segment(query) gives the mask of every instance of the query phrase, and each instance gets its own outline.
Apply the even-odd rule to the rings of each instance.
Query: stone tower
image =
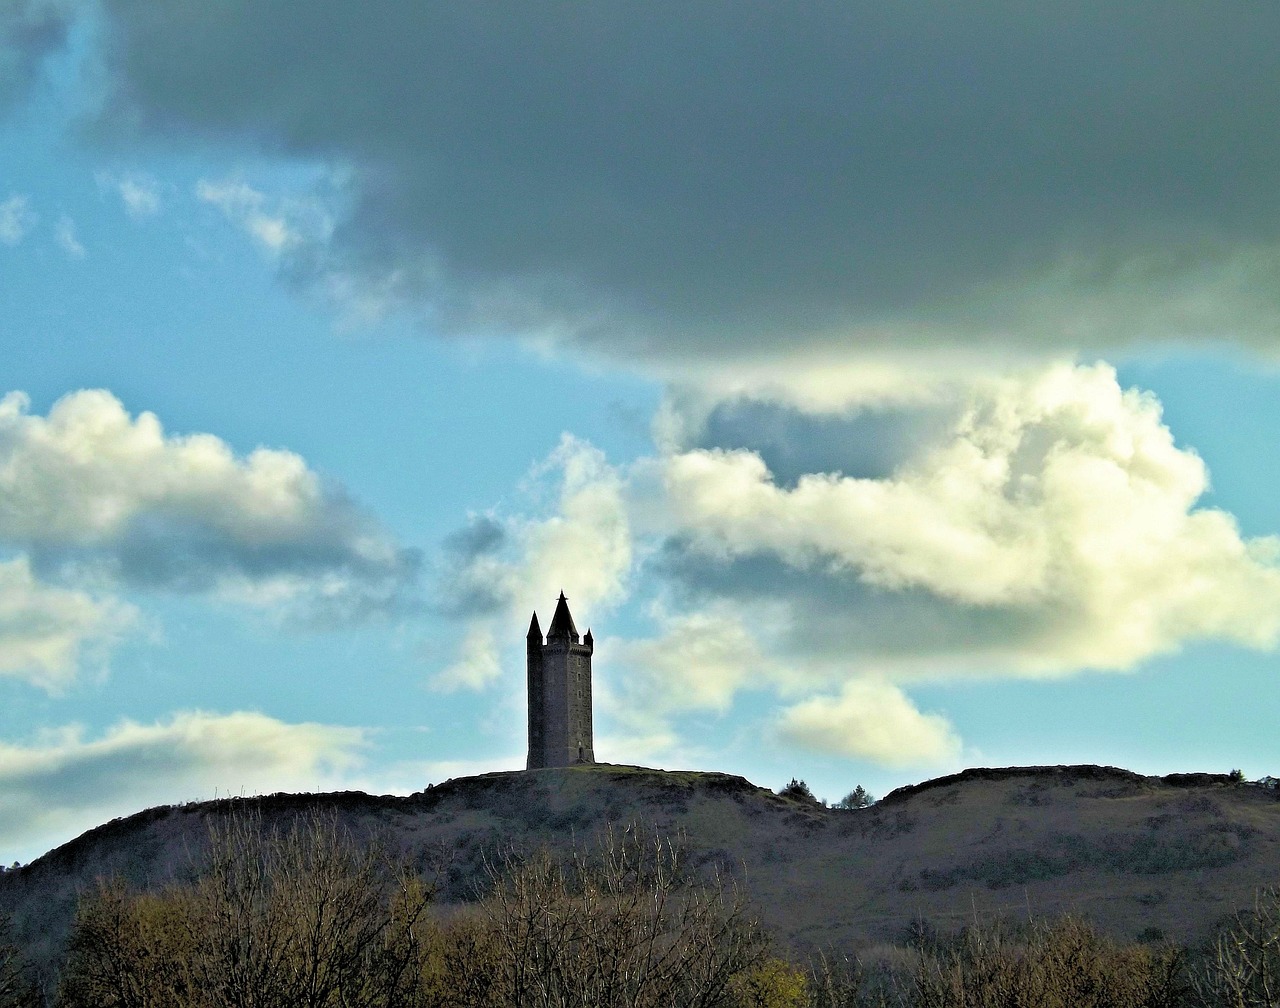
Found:
[[[591,662],[594,641],[589,629],[581,642],[562,591],[544,642],[536,613],[532,617],[527,640],[528,726],[529,745],[527,769],[559,767],[595,762],[593,750]]]

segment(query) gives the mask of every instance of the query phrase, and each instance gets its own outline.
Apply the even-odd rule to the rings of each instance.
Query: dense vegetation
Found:
[[[742,892],[718,876],[686,871],[678,845],[633,831],[606,834],[591,854],[508,856],[490,865],[488,891],[471,906],[446,908],[433,903],[435,888],[424,867],[353,842],[330,821],[302,817],[287,831],[267,831],[252,817],[239,817],[214,828],[206,854],[189,879],[150,893],[107,881],[82,898],[61,976],[42,989],[13,944],[0,932],[0,1008],[464,1008],[531,1006],[662,1008],[1214,1008],[1280,1005],[1280,896],[1268,890],[1202,951],[1110,940],[1079,920],[976,925],[957,935],[938,937],[921,923],[903,944],[867,962],[822,954],[806,960],[773,946],[751,918]]]

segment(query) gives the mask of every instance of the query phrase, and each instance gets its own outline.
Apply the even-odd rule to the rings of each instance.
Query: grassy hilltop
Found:
[[[740,881],[765,926],[787,944],[799,948],[864,948],[897,941],[919,920],[938,928],[958,927],[977,915],[1053,916],[1080,913],[1117,939],[1163,938],[1187,945],[1202,940],[1225,915],[1250,903],[1259,886],[1280,880],[1280,802],[1275,791],[1209,774],[1149,778],[1114,768],[1086,766],[975,770],[901,789],[868,809],[837,810],[781,797],[737,776],[605,765],[499,774],[451,780],[406,798],[349,793],[273,796],[156,808],[100,826],[21,869],[0,875],[0,906],[38,957],[54,956],[62,944],[78,895],[100,878],[117,876],[139,887],[156,887],[184,875],[208,836],[209,824],[235,812],[255,812],[266,827],[286,823],[303,811],[332,814],[349,833],[444,865],[442,900],[461,903],[477,896],[487,863],[509,848],[521,851],[586,845],[610,823],[680,837],[687,864]]]

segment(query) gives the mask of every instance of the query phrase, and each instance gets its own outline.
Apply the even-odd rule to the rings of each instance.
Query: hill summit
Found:
[[[351,792],[268,796],[159,807],[97,827],[24,867],[0,875],[0,905],[37,961],[53,962],[61,952],[78,895],[100,878],[116,876],[142,887],[157,887],[188,874],[213,822],[233,814],[253,814],[265,828],[289,823],[300,814],[332,815],[347,832],[443,865],[441,899],[457,903],[474,898],[484,886],[486,866],[503,853],[586,846],[609,826],[641,829],[678,839],[691,869],[725,874],[743,886],[762,921],[785,945],[846,950],[896,942],[922,921],[937,929],[957,928],[977,915],[1083,915],[1119,939],[1160,938],[1195,945],[1227,914],[1251,903],[1257,888],[1280,879],[1280,797],[1274,789],[1211,773],[1147,777],[1111,767],[1067,766],[971,770],[900,789],[867,809],[842,810],[781,796],[733,775],[598,764],[453,779],[404,798]]]

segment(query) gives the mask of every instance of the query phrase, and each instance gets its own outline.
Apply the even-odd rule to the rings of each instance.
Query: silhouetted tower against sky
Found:
[[[589,629],[581,642],[562,591],[544,643],[536,612],[532,618],[527,638],[528,721],[529,744],[527,769],[558,767],[594,762],[593,743],[591,665],[594,641]]]

